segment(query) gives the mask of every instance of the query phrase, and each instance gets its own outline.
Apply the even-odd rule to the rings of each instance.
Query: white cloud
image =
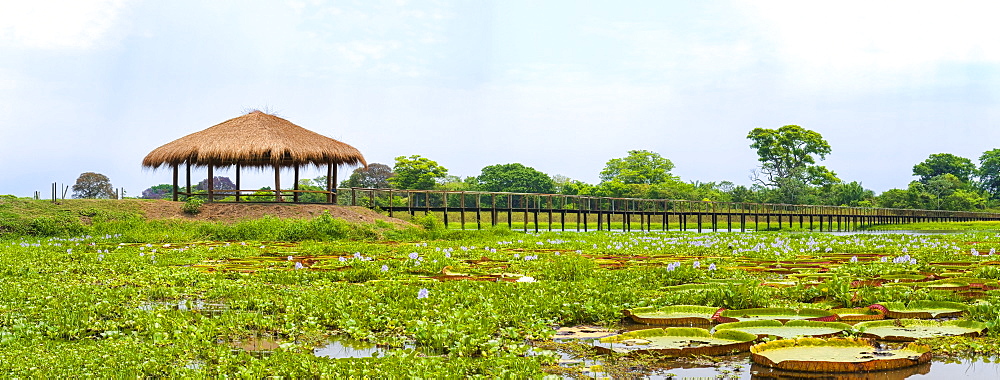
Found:
[[[87,49],[98,45],[115,25],[119,15],[125,4],[126,0],[34,0],[30,1],[7,1],[0,5],[0,46],[7,46],[43,49]]]
[[[1000,63],[1000,45],[995,43],[996,36],[1000,35],[1000,25],[995,19],[1000,3],[989,1],[880,1],[848,0],[836,2],[788,1],[754,1],[748,3],[748,18],[758,21],[758,26],[775,46],[777,56],[784,61],[796,76],[795,80],[830,85],[850,79],[870,78],[875,85],[892,83],[894,77],[914,78],[932,72],[939,63],[974,62]]]

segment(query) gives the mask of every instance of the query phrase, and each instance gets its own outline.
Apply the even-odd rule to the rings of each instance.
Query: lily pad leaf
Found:
[[[637,308],[625,310],[626,315],[637,323],[657,325],[678,326],[684,326],[698,324],[707,324],[714,323],[712,317],[720,308],[714,307],[683,305],[676,305],[678,306],[650,307]]]
[[[842,338],[821,339],[817,338],[800,338],[772,341],[751,346],[751,360],[756,364],[785,370],[811,372],[865,372],[901,368],[929,362],[931,358],[930,347],[911,343],[902,349],[894,350],[880,350],[864,339]]]
[[[914,341],[918,339],[947,336],[977,336],[987,329],[987,324],[968,320],[936,321],[909,319],[898,319],[894,320],[874,321],[858,323],[855,328],[863,332],[861,336],[891,341],[899,341],[903,342]]]
[[[635,353],[654,354],[671,357],[701,355],[719,355],[747,351],[758,336],[737,330],[722,330],[713,334],[706,329],[694,328],[670,327],[672,328],[658,328],[633,331],[600,339],[595,345],[598,350],[605,353],[615,352],[620,353]]]
[[[715,327],[716,331],[730,329],[742,331],[754,334],[759,337],[768,336],[775,336],[783,338],[790,338],[802,336],[808,337],[831,336],[838,334],[846,330],[850,330],[853,327],[845,323],[835,322],[826,322],[802,320],[791,320],[783,324],[779,321],[775,320],[761,320],[757,321],[736,322],[721,324]]]

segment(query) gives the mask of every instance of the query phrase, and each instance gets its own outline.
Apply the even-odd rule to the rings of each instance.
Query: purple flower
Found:
[[[700,261],[696,261],[692,264],[693,268],[699,268],[700,266]]]
[[[849,261],[853,263],[858,262],[858,260],[857,256],[852,256],[852,257]]]
[[[419,259],[419,255],[417,252],[413,252],[409,254],[408,257],[413,260],[417,260]]]
[[[387,272],[389,269],[387,265],[382,265],[381,267],[381,271],[383,272]]]
[[[708,268],[709,271],[713,271],[716,270],[716,265],[713,263],[711,263]]]
[[[295,269],[303,269],[304,267],[302,263],[300,262],[296,262],[295,265]]]
[[[421,288],[418,292],[417,299],[421,299],[428,298],[429,296],[429,290],[425,288]]]

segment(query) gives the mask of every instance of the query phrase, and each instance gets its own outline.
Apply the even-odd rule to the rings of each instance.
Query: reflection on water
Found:
[[[348,339],[337,339],[331,341],[324,346],[313,350],[313,355],[319,357],[325,357],[333,359],[348,358],[364,358],[376,356],[376,353],[382,354],[385,351],[374,344],[366,342]]]

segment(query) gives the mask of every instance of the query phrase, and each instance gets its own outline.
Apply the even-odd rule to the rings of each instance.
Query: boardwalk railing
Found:
[[[340,203],[387,211],[390,217],[414,217],[419,213],[441,215],[446,228],[456,221],[463,230],[473,224],[475,229],[502,224],[514,229],[515,224],[527,231],[574,229],[578,231],[601,230],[672,230],[707,229],[732,231],[737,228],[741,231],[780,228],[794,228],[824,231],[840,231],[855,230],[868,225],[923,222],[1000,220],[999,213],[955,211],[803,205],[599,197],[550,194],[352,188],[338,190]]]

